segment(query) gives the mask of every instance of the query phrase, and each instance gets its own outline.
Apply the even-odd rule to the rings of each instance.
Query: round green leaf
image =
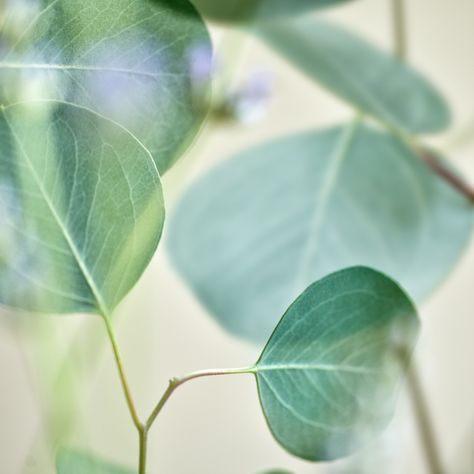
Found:
[[[280,139],[244,152],[224,162],[195,182],[183,196],[172,217],[167,242],[172,261],[198,297],[225,328],[234,334],[257,341],[266,341],[284,309],[311,283],[332,272],[349,266],[363,265],[378,269],[394,277],[416,300],[421,300],[446,277],[470,239],[473,219],[472,205],[430,170],[400,142],[393,137],[365,126],[350,125],[317,132],[309,132]]]
[[[350,454],[370,439],[386,425],[392,413],[401,379],[406,368],[406,360],[400,360],[399,350],[410,353],[414,347],[418,328],[416,310],[408,298],[395,282],[374,270],[362,267],[355,267],[335,273],[313,284],[290,306],[272,335],[256,366],[256,375],[261,404],[271,431],[279,443],[294,455],[312,461],[332,460]]]
[[[301,18],[291,22],[285,21],[270,23],[261,27],[260,34],[268,43],[287,59],[310,77],[347,102],[391,126],[410,133],[425,133],[441,131],[450,124],[450,113],[444,100],[433,86],[415,71],[400,62],[390,54],[381,51],[364,40],[329,23],[311,18]]]
[[[87,453],[71,449],[62,449],[59,453],[56,460],[56,473],[59,474],[133,474],[134,471],[123,468],[113,464],[109,463]]]
[[[327,7],[347,2],[348,0],[241,0],[193,0],[194,6],[204,15],[212,19],[225,22],[240,22],[257,18],[261,20],[271,19],[276,17],[300,14],[309,10]],[[172,4],[176,0],[167,0]]]
[[[162,0],[43,0],[37,2],[38,9],[17,40],[5,44],[6,50],[0,50],[0,74],[3,78],[0,84],[12,74],[26,91],[35,86],[35,99],[54,99],[63,100],[87,107],[118,122],[134,133],[152,153],[160,173],[164,173],[182,153],[196,133],[206,113],[202,96],[206,94],[211,68],[212,48],[206,27],[196,11],[187,0],[175,0],[186,15],[181,14]],[[3,29],[9,29],[9,18],[13,21],[19,15],[7,15]],[[14,3],[9,8],[18,8]]]
[[[0,192],[2,236],[0,242],[0,303],[28,311],[51,313],[86,312],[109,314],[136,282],[149,262],[160,239],[164,218],[164,208],[160,178],[150,154],[128,131],[92,112],[76,106],[54,102],[34,102],[0,109]]]

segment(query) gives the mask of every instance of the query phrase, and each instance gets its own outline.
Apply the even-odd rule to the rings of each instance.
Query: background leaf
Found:
[[[0,71],[5,81],[8,73],[15,73],[21,90],[30,90],[32,84],[40,82],[35,91],[35,99],[60,99],[90,108],[120,123],[133,132],[150,150],[161,173],[165,172],[184,150],[197,131],[205,115],[205,108],[202,95],[206,94],[211,67],[212,49],[206,27],[193,7],[185,0],[177,2],[187,14],[183,16],[168,6],[164,0],[142,0],[138,1],[120,0],[44,0],[38,2],[39,8],[20,38],[4,52],[0,51]]]
[[[124,129],[90,111],[70,105],[53,102],[37,102],[0,109],[0,191],[2,238],[0,246],[0,300],[3,304],[30,311],[51,313],[111,311],[136,282],[149,262],[159,242],[164,219],[164,209],[160,179],[150,154]]]
[[[416,309],[395,282],[370,268],[356,267],[335,273],[312,285],[290,306],[268,342],[256,367],[256,374],[262,407],[271,431],[280,444],[293,454],[311,461],[333,460],[349,454],[373,437],[390,419],[407,360],[399,359],[400,346],[410,354],[414,346],[418,327]]]
[[[395,278],[417,301],[423,298],[446,277],[470,239],[473,217],[472,206],[459,194],[435,175],[397,139],[362,125],[348,125],[319,132],[309,132],[280,139],[244,152],[220,165],[194,183],[183,196],[171,219],[167,241],[171,260],[198,297],[225,328],[234,334],[257,341],[267,340],[277,321],[276,317],[312,282],[332,272],[349,266],[364,265],[379,269]]]
[[[260,474],[293,474],[289,471],[280,469],[271,469],[273,470],[266,471]]]
[[[450,124],[450,113],[444,100],[431,84],[411,68],[401,63],[391,55],[380,50],[354,35],[329,23],[311,18],[301,18],[297,20],[266,24],[260,28],[260,34],[273,48],[310,77],[347,102],[389,125],[409,133],[425,133],[441,131]]]
[[[84,452],[70,449],[63,449],[58,454],[56,464],[57,474],[133,474],[134,471],[117,466],[104,461]]]
[[[204,15],[212,19],[225,22],[239,22],[252,19],[258,17],[259,20],[271,19],[275,17],[299,14],[309,10],[333,6],[350,1],[348,0],[243,0],[193,0],[194,6]],[[174,4],[176,0],[167,0],[170,4]]]

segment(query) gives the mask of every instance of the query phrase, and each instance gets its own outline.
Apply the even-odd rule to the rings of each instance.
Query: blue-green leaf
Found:
[[[283,21],[262,26],[259,33],[266,41],[289,61],[299,68],[310,77],[349,103],[389,125],[409,133],[424,133],[437,132],[446,128],[450,122],[450,113],[444,100],[433,86],[419,74],[390,55],[376,48],[364,40],[329,23],[311,18],[301,18],[291,22]]]
[[[256,374],[261,404],[271,431],[278,442],[292,454],[311,461],[333,460],[352,453],[378,433],[387,423],[393,411],[401,380],[406,369],[407,359],[415,344],[418,328],[416,310],[410,300],[394,281],[373,270],[362,267],[355,267],[335,273],[313,284],[290,306],[272,335],[256,366]]]
[[[150,154],[131,134],[118,125],[88,110],[67,104],[47,101],[21,104],[0,109],[0,195],[2,236],[0,243],[0,302],[9,306],[35,312],[56,313],[80,312],[109,314],[136,282],[149,262],[159,242],[164,220],[164,205],[159,175]]]
[[[59,452],[56,461],[56,473],[59,474],[133,474],[134,471],[118,466],[100,459],[87,453],[81,451],[70,449],[64,449]]]
[[[329,7],[344,3],[350,0],[243,0],[193,0],[194,6],[204,15],[215,20],[227,22],[240,22],[257,18],[261,21],[289,15],[296,15],[314,9]],[[167,0],[171,3],[175,3],[175,0]]]
[[[186,11],[186,16],[177,12],[163,0],[42,0],[34,3],[29,19],[15,35],[8,35],[18,17],[13,11],[22,6],[9,1],[2,30],[5,36],[0,53],[0,90],[4,85],[3,103],[15,102],[15,98],[34,95],[33,99],[54,99],[63,100],[87,107],[118,122],[134,133],[151,152],[161,173],[165,172],[184,150],[196,133],[206,113],[202,95],[208,88],[212,50],[207,30],[196,11],[187,0],[179,0],[180,8]]]
[[[266,340],[285,309],[309,284],[332,272],[349,266],[364,265],[379,269],[395,278],[418,301],[426,297],[446,276],[458,259],[470,238],[474,213],[469,202],[433,173],[405,146],[394,137],[365,126],[348,125],[323,131],[308,132],[282,138],[246,151],[224,162],[195,182],[182,197],[171,219],[167,242],[172,262],[198,297],[225,328],[234,334],[257,341]]]
[[[289,471],[280,469],[273,469],[260,473],[263,474],[293,474]]]

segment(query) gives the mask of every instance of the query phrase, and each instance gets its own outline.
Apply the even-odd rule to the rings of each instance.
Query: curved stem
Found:
[[[185,376],[171,379],[169,383],[168,387],[161,398],[145,424],[145,429],[147,432],[151,428],[157,417],[173,393],[178,387],[187,382],[194,379],[213,376],[244,374],[256,373],[256,367],[246,367],[248,368],[226,369],[207,370],[194,372]]]
[[[392,10],[394,42],[394,48],[395,54],[402,62],[406,61],[407,51],[407,36],[405,16],[405,0],[392,0]]]
[[[129,411],[135,426],[139,432],[143,431],[143,423],[141,422],[136,409],[126,376],[118,346],[113,329],[108,316],[102,315],[107,331],[108,336],[111,343],[112,348],[122,387],[126,400]]]

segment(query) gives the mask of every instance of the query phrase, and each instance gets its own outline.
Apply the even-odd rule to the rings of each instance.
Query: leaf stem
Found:
[[[178,387],[191,380],[199,378],[214,376],[245,374],[252,374],[256,373],[256,367],[248,367],[246,368],[226,369],[206,370],[194,372],[182,377],[172,378],[169,383],[168,387],[164,393],[153,411],[149,417],[145,425],[145,430],[147,431],[151,428],[157,417],[171,396]]]
[[[107,331],[107,332],[112,348],[122,387],[131,417],[135,426],[139,432],[143,431],[144,426],[139,417],[133,399],[126,376],[122,360],[114,332],[108,316],[102,315]]]
[[[464,195],[473,205],[474,203],[474,189],[469,184],[456,174],[454,173],[439,160],[436,155],[425,147],[419,146],[415,147],[415,152],[420,159],[436,174],[443,179],[450,185],[460,193]]]
[[[413,410],[417,421],[417,425],[427,464],[431,474],[442,474],[443,470],[440,458],[428,409],[414,361],[410,362],[407,368],[407,383],[413,406]],[[464,182],[441,163],[434,154],[418,143],[414,138],[405,137],[403,133],[396,131],[399,136],[412,148],[416,155],[438,175],[467,197],[474,203],[474,191]],[[394,28],[394,54],[400,61],[405,62],[407,54],[407,38],[405,11],[405,0],[392,0],[393,12],[392,16]],[[405,348],[400,348],[400,361],[403,365],[411,359]]]
[[[406,29],[405,8],[405,0],[392,0],[392,6],[393,14],[392,12],[393,24],[394,46],[395,55],[400,61],[405,62],[407,55],[407,33]]]
[[[396,130],[391,127],[387,127],[394,133],[405,142],[424,163],[436,174],[469,200],[474,205],[474,189],[467,183],[443,164],[436,156],[424,146],[417,142],[414,137],[407,136],[399,130]],[[400,61],[405,62],[407,57],[407,40],[406,17],[406,9],[405,0],[392,0],[393,36],[394,34],[394,54]]]
[[[408,369],[407,376],[408,388],[412,402],[415,415],[417,419],[417,425],[428,468],[431,474],[441,474],[444,472],[441,460],[439,456],[439,452],[435,438],[430,416],[428,412],[426,400],[422,389],[420,381],[414,362],[412,362]]]

